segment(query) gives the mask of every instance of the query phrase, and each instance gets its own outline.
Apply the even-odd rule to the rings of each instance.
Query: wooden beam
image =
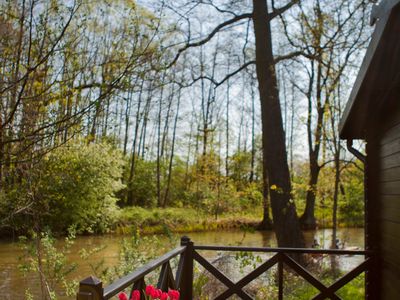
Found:
[[[226,286],[227,286],[229,293],[234,294],[236,294],[243,299],[248,300],[252,300],[252,298],[245,292],[239,287],[233,283],[233,282],[217,269],[210,263],[208,261],[195,251],[194,252],[194,259],[198,262],[209,272],[216,278]],[[227,297],[221,297],[221,295],[217,297],[216,296],[215,300],[220,300],[227,299]]]
[[[317,279],[308,271],[287,255],[283,254],[283,261],[299,275],[304,278],[304,279],[323,293],[327,291],[329,289]],[[340,298],[336,295],[332,294],[331,296],[330,294],[330,298],[334,300],[340,300]]]
[[[378,4],[374,4],[371,11],[370,20],[370,25],[373,26],[376,22],[376,21],[384,16],[384,15],[389,13],[394,7],[400,3],[400,0],[386,0],[382,1]]]
[[[278,253],[250,273],[240,280],[235,284],[235,287],[241,289],[249,283],[258,277],[262,274],[267,271],[273,266],[280,261],[281,254]],[[218,296],[216,299],[226,299],[235,293],[231,290],[227,290]]]
[[[343,287],[348,283],[359,275],[363,272],[367,270],[369,265],[370,261],[371,260],[367,259],[358,266],[352,270],[344,276],[338,280],[324,291],[318,295],[313,298],[313,300],[322,300],[327,298],[328,297],[332,297],[336,291]]]

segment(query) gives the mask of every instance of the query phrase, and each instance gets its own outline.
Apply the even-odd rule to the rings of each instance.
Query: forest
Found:
[[[370,1],[364,0],[162,0],[70,0],[2,0],[0,4],[0,237],[7,238],[23,235],[36,241],[39,271],[44,260],[39,256],[43,249],[54,250],[48,236],[113,234],[189,232],[232,228],[274,230],[278,247],[304,247],[303,230],[332,227],[331,248],[336,246],[338,227],[364,227],[364,165],[347,151],[346,143],[338,138],[338,125],[371,34],[369,23]],[[362,152],[364,144],[352,145]]]
[[[175,208],[180,215],[201,214],[217,219],[229,215],[239,217],[244,214],[259,222],[258,228],[282,227],[284,220],[276,211],[281,210],[274,203],[284,204],[303,229],[319,226],[363,226],[363,166],[347,153],[346,146],[338,137],[338,124],[356,71],[370,34],[367,24],[368,0],[318,1],[268,1],[254,1],[254,12],[249,11],[249,1],[97,1],[2,1],[0,8],[1,13],[0,96],[0,231],[4,234],[49,230],[63,234],[73,225],[80,233],[113,231],[119,226],[131,225],[136,216],[152,210],[162,213],[164,208]]]

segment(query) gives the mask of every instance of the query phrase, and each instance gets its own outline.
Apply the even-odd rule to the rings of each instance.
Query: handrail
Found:
[[[366,250],[358,250],[326,249],[304,248],[281,248],[259,247],[251,247],[229,246],[218,246],[198,245],[194,245],[194,249],[197,250],[225,251],[245,251],[249,252],[284,253],[289,253],[312,254],[318,254],[341,255],[369,255],[373,252]]]
[[[145,265],[139,268],[133,272],[115,281],[108,286],[104,288],[104,299],[108,299],[115,295],[119,292],[123,290],[127,287],[131,285],[136,281],[142,278],[151,272],[158,267],[162,265],[171,259],[184,252],[187,246],[181,246],[169,252],[158,258],[151,261]]]

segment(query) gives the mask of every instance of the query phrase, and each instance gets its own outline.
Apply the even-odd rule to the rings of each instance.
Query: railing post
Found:
[[[91,276],[81,281],[79,285],[79,290],[77,294],[77,300],[103,300],[103,290],[102,283],[98,278]]]
[[[380,293],[377,285],[379,284],[379,272],[376,270],[381,270],[376,255],[372,254],[373,255],[369,254],[370,255],[365,256],[365,259],[369,259],[372,261],[371,262],[368,266],[367,270],[365,272],[365,298],[366,300],[370,300],[379,299]]]
[[[188,236],[183,236],[181,239],[181,246],[186,246],[184,254],[184,261],[182,271],[181,287],[180,291],[181,295],[181,299],[193,299],[193,251],[194,251],[193,247],[193,243]]]

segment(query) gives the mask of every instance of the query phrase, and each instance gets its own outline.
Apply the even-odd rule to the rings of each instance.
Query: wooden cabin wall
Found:
[[[376,147],[377,151],[371,149],[372,154],[369,160],[372,165],[367,174],[369,178],[367,187],[372,190],[368,192],[372,199],[368,199],[375,202],[371,211],[374,215],[372,218],[372,244],[376,243],[375,247],[378,253],[381,258],[379,264],[380,271],[377,279],[380,281],[379,288],[382,299],[400,299],[400,188],[400,106],[396,103],[400,102],[400,93],[391,97],[393,101],[388,102],[395,105],[389,105],[389,110],[384,110],[380,123],[376,127],[377,133],[372,141],[370,146]]]

